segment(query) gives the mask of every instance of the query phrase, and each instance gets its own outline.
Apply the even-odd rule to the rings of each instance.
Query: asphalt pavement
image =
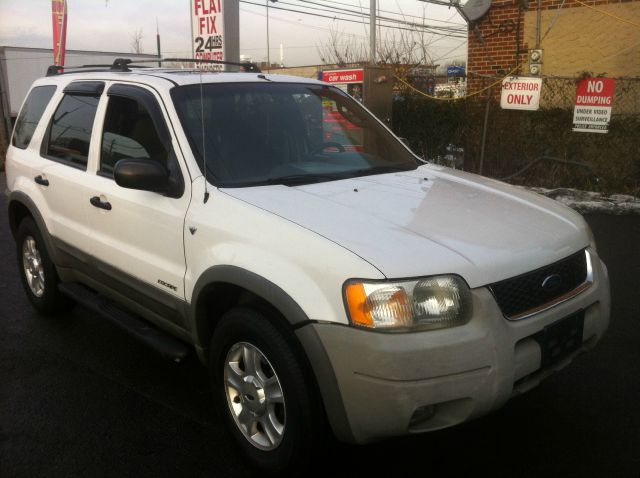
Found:
[[[0,476],[6,478],[35,477],[247,477],[255,474],[245,465],[212,406],[206,370],[194,359],[181,364],[169,363],[113,326],[79,306],[69,315],[52,319],[39,316],[30,307],[19,282],[14,245],[7,223],[6,198],[0,196]],[[640,275],[640,216],[587,216],[595,234],[600,254],[608,265],[612,283],[612,322],[606,338],[593,351],[577,358],[570,366],[548,378],[539,387],[515,399],[490,416],[447,430],[357,447],[340,447],[309,466],[308,476],[321,470],[325,476],[423,476],[562,477],[640,477],[640,315],[638,279]],[[4,174],[0,174],[0,191],[5,191]]]

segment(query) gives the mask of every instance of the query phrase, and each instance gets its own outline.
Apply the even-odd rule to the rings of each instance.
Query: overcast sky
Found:
[[[174,56],[191,56],[189,0],[67,0],[69,9],[67,43],[67,49],[131,52],[131,37],[138,28],[143,34],[143,53],[155,53],[156,18],[160,29],[163,54]],[[270,3],[269,20],[271,61],[279,61],[279,43],[284,45],[284,61],[287,66],[319,64],[321,60],[316,47],[327,42],[332,29],[363,42],[368,42],[368,22],[343,13],[339,16],[356,21],[350,22],[334,19],[336,15],[322,10],[329,7],[368,12],[369,0],[287,0],[280,0],[276,3]],[[51,0],[0,0],[0,45],[52,48]],[[452,27],[466,25],[455,10],[415,0],[377,0],[381,15],[421,23],[424,15],[426,24]],[[266,0],[248,0],[240,4],[240,34],[241,54],[250,55],[254,61],[266,60]],[[430,53],[435,62],[443,64],[451,60],[466,59],[466,40],[461,38],[433,34],[424,36],[424,42],[429,44]],[[332,17],[326,18],[276,9],[283,8]],[[390,34],[383,29],[381,37],[388,39]]]

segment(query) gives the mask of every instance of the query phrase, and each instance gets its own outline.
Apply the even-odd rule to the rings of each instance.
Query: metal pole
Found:
[[[5,153],[10,141],[12,129],[10,113],[10,103],[7,94],[7,88],[6,88],[4,68],[6,68],[6,55],[3,49],[3,55],[0,59],[0,142],[0,170],[4,170]]]
[[[158,63],[158,67],[162,67],[161,58],[162,58],[161,53],[161,47],[159,29],[158,19],[156,16],[157,32],[157,36],[156,34],[157,42],[157,49]]]
[[[485,152],[486,137],[487,133],[488,126],[489,112],[490,106],[491,92],[492,88],[490,86],[487,92],[486,104],[483,128],[481,147],[480,158],[478,172],[481,175],[483,171],[483,167]]]
[[[267,47],[267,69],[269,70],[271,65],[270,60],[270,48],[269,27],[269,0],[265,0],[266,4],[266,25]]]
[[[541,0],[537,0],[537,16],[536,20],[537,24],[536,33],[536,49],[540,49],[541,39]]]
[[[371,66],[376,64],[376,5],[376,0],[370,0],[370,52],[369,59]]]

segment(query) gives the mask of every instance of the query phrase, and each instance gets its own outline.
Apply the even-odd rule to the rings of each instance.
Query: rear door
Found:
[[[92,202],[89,207],[89,218],[93,254],[99,271],[110,279],[110,286],[168,321],[180,326],[184,324],[181,312],[184,299],[184,275],[186,270],[184,251],[184,220],[190,200],[190,186],[183,163],[176,153],[178,149],[158,95],[150,88],[131,84],[111,83],[107,92],[107,103],[98,134],[100,148],[96,174],[91,175],[87,183],[91,191]],[[181,185],[174,197],[160,193],[122,188],[115,183],[113,172],[117,161],[132,158],[160,162],[170,171],[173,183]]]
[[[90,249],[88,215],[87,169],[91,156],[96,154],[93,131],[97,108],[106,83],[97,81],[79,81],[71,83],[64,88],[64,93],[50,119],[41,144],[40,157],[33,164],[32,174],[46,205],[41,211],[57,246],[86,262],[86,254],[82,252]]]

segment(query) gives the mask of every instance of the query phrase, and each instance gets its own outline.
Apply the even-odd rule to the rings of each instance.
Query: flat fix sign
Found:
[[[615,79],[607,78],[587,78],[577,83],[576,104],[574,109],[573,126],[573,131],[578,132],[607,133],[611,116],[615,84]]]
[[[364,69],[351,69],[347,70],[340,70],[322,71],[322,81],[330,83],[338,84],[342,84],[363,83],[364,79]]]
[[[191,0],[192,36],[192,47],[194,58],[200,59],[224,61],[224,57],[223,38],[224,40],[223,23],[223,0]],[[196,67],[204,70],[220,70],[224,69],[223,65],[209,64],[196,64]]]
[[[507,77],[502,81],[501,102],[501,108],[505,109],[528,110],[538,110],[542,86],[542,78],[514,77]]]

